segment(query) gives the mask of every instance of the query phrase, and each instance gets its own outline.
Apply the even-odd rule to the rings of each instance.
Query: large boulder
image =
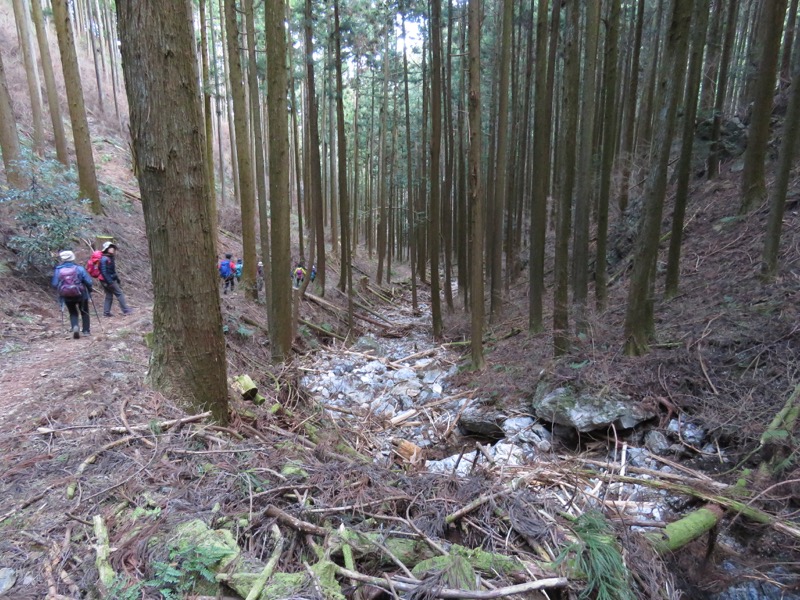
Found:
[[[656,416],[655,411],[646,408],[627,397],[620,395],[595,395],[585,392],[577,392],[569,387],[560,387],[548,392],[544,384],[540,384],[532,402],[533,411],[541,421],[571,427],[580,432],[586,432],[605,429],[613,425],[621,429],[628,429]]]
[[[501,439],[506,436],[502,426],[508,416],[494,406],[477,403],[465,409],[458,424],[465,433],[481,436],[492,439]]]

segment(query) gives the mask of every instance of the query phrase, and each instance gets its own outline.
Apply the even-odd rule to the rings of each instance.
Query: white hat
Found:
[[[110,241],[107,241],[103,244],[102,248],[102,252],[106,252],[109,248],[114,247],[114,248],[118,247],[114,243]]]
[[[72,251],[66,250],[59,252],[59,257],[62,262],[70,262],[75,260],[75,255]]]
[[[258,266],[263,266],[263,262],[259,261],[258,264]]]

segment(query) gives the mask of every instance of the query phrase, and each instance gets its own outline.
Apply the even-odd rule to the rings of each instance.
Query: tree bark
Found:
[[[442,326],[439,256],[440,252],[440,226],[441,222],[440,209],[440,187],[441,123],[442,104],[441,91],[441,0],[431,0],[431,52],[432,56],[431,73],[431,100],[430,195],[428,241],[431,269],[431,307],[433,331],[433,337],[437,340],[441,338]]]
[[[277,361],[287,361],[291,355],[292,340],[291,336],[292,320],[291,286],[287,283],[287,275],[291,270],[290,245],[289,148],[287,112],[287,47],[285,26],[285,6],[283,0],[267,0],[265,6],[265,33],[268,40],[267,49],[267,103],[269,127],[269,191],[271,203],[271,295],[275,321],[271,326],[272,358]]]
[[[255,233],[255,205],[254,182],[247,111],[247,94],[245,90],[239,42],[240,36],[237,20],[236,0],[225,0],[225,17],[226,37],[231,93],[233,100],[235,139],[241,211],[243,260],[242,286],[247,297],[253,300],[257,300]]]
[[[72,29],[71,19],[67,7],[67,0],[52,0],[53,16],[56,28],[64,80],[66,89],[77,162],[80,193],[82,197],[90,200],[93,214],[102,214],[103,210],[100,199],[88,122],[86,115],[83,92]]]
[[[748,133],[748,141],[745,153],[742,177],[740,214],[748,213],[766,198],[765,161],[770,132],[770,126],[781,37],[786,9],[787,0],[768,0],[762,10],[763,21],[760,25],[762,37],[761,45],[763,49],[759,63],[759,69],[754,88],[753,107],[751,121]]]
[[[56,84],[45,23],[40,2],[36,0],[32,0],[31,4],[32,12],[32,18],[36,32],[47,96],[48,106],[51,118],[56,149],[57,160],[65,166],[69,166],[69,155],[66,137],[58,95],[58,89]]]
[[[605,104],[603,110],[604,129],[599,193],[597,211],[597,236],[595,270],[595,286],[596,306],[601,312],[606,309],[608,300],[607,247],[611,177],[614,164],[617,141],[615,124],[618,118],[617,101],[618,48],[620,12],[620,0],[612,0],[611,4],[606,38],[604,74]]]
[[[16,120],[8,89],[2,57],[0,52],[0,147],[7,180],[11,186],[20,189],[26,187],[28,182],[15,163],[20,160],[20,148]]]
[[[793,163],[797,148],[797,139],[800,134],[800,59],[800,36],[795,36],[793,53],[795,57],[793,68],[790,99],[783,132],[776,178],[770,199],[770,210],[766,229],[765,242],[762,258],[762,273],[766,279],[773,279],[777,272],[778,254],[784,212],[789,181]]]
[[[575,198],[575,223],[572,264],[573,270],[573,300],[575,307],[575,320],[576,334],[585,333],[588,328],[587,304],[588,292],[589,257],[589,229],[592,206],[591,199],[591,191],[594,187],[593,148],[593,138],[595,114],[596,72],[600,17],[600,5],[595,2],[587,2],[586,10],[585,57],[583,63],[583,83],[580,121],[581,125],[577,169],[581,176],[577,178]]]
[[[562,183],[558,207],[555,249],[553,319],[554,355],[559,356],[565,354],[570,347],[569,323],[569,246],[572,212],[572,206],[575,178],[575,143],[578,133],[578,125],[580,69],[580,5],[578,0],[569,0],[567,7],[568,15],[563,88],[564,119],[563,130],[560,142],[563,147]]]
[[[153,322],[154,326],[153,348],[148,377],[154,387],[183,400],[192,411],[211,410],[217,422],[226,422],[228,417],[225,350],[211,224],[209,190],[203,159],[204,135],[190,2],[142,2],[138,0],[116,0],[124,72],[130,108],[131,131],[149,246],[154,292]]]
[[[633,269],[630,281],[625,322],[625,350],[628,355],[638,355],[646,353],[654,328],[652,288],[666,188],[669,157],[678,104],[680,100],[686,61],[693,0],[675,0],[666,46],[665,62],[657,96],[662,100],[658,113],[660,117],[654,142],[655,153],[650,175],[647,180],[644,198],[644,209],[636,242]]]
[[[24,0],[13,0],[13,8],[25,70],[31,107],[31,115],[33,126],[33,151],[40,156],[44,156],[44,140],[43,117],[41,90],[39,75],[30,27],[29,16],[25,8]]]
[[[410,109],[408,78],[407,40],[406,35],[405,14],[401,6],[402,17],[401,24],[404,43],[403,48],[403,76],[404,92],[406,159],[406,194],[409,243],[409,260],[411,272],[412,313],[416,314],[418,310],[417,283],[416,278],[416,245],[413,238],[414,226],[414,213],[412,197],[412,182],[413,178],[412,169],[411,140]]]
[[[307,79],[307,91],[309,136],[310,140],[307,156],[309,167],[309,176],[310,188],[308,192],[311,203],[315,229],[315,236],[317,247],[317,284],[320,296],[324,296],[325,290],[325,278],[326,262],[324,224],[324,207],[322,191],[321,163],[319,145],[318,111],[315,86],[313,50],[313,16],[311,0],[305,0],[305,59]]]
[[[729,0],[727,10],[726,29],[715,96],[710,151],[708,162],[708,178],[712,179],[717,177],[719,173],[720,138],[725,99],[728,91],[728,77],[731,65],[731,58],[735,39],[738,8],[738,0]]]
[[[214,169],[213,140],[214,142],[211,108],[211,101],[207,37],[206,26],[206,0],[199,0],[199,21],[201,44],[200,48],[202,69],[201,74],[204,114],[205,140],[205,150],[204,157],[210,194],[213,240],[216,256],[217,252],[218,223]],[[219,159],[222,163],[222,154]]]
[[[481,0],[468,0],[468,32],[469,98],[468,106],[469,118],[469,194],[471,202],[471,223],[472,237],[470,245],[471,347],[472,367],[476,370],[483,370],[485,366],[482,337],[484,321],[483,241],[484,237],[481,180],[481,95],[480,48]]]
[[[691,176],[692,156],[695,134],[695,124],[702,71],[703,54],[708,27],[709,9],[709,0],[696,0],[695,20],[692,38],[692,49],[689,65],[684,106],[682,142],[681,151],[677,167],[677,183],[665,285],[665,294],[668,298],[677,295],[680,271],[680,257],[684,222],[688,196],[689,181]]]

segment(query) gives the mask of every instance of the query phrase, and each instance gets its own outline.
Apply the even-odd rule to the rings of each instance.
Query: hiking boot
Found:
[[[133,309],[127,309],[122,313],[125,315],[129,315],[133,313],[134,312]]]
[[[111,317],[114,315],[111,313],[104,313],[103,316],[106,317]]]
[[[88,331],[83,331],[81,335],[84,337],[87,337],[91,335],[92,334]]]
[[[79,339],[80,337],[80,331],[78,327],[79,326],[76,326],[72,328],[72,333],[73,339]]]

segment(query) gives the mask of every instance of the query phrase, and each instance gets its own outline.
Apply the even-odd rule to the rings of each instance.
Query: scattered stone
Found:
[[[16,572],[13,568],[4,567],[0,569],[0,596],[4,595],[15,585],[16,581]]]
[[[392,378],[396,381],[412,381],[417,379],[417,372],[413,369],[406,367],[402,369],[399,369],[392,374]]]
[[[579,433],[605,429],[613,425],[622,429],[631,429],[640,423],[656,416],[652,409],[648,409],[626,397],[620,396],[612,396],[598,397],[587,394],[578,394],[569,387],[558,388],[548,393],[544,393],[544,389],[541,384],[532,402],[534,412],[538,418],[545,422],[554,423],[575,428]]]
[[[375,356],[382,357],[386,355],[386,351],[382,344],[372,335],[367,335],[359,338],[353,346],[354,351],[362,353],[371,353]]]
[[[697,446],[702,445],[706,435],[705,430],[699,426],[692,423],[685,422],[681,423],[676,419],[671,419],[667,427],[667,431],[674,435],[675,438],[680,437],[686,443]]]
[[[509,441],[533,445],[538,451],[547,452],[552,449],[551,439],[552,435],[542,424],[535,422],[531,417],[512,417],[503,421],[502,428]]]
[[[426,461],[426,469],[430,472],[448,474],[452,474],[455,469],[455,474],[463,477],[468,475],[472,469],[472,465],[476,458],[477,451],[473,451],[462,455],[459,463],[459,454],[451,456],[441,460],[430,460]],[[458,468],[455,467],[458,462]]]
[[[665,454],[669,451],[670,443],[666,436],[658,430],[650,430],[645,435],[644,442],[647,449],[654,454],[661,455]]]
[[[465,432],[494,439],[501,439],[506,436],[502,426],[507,416],[495,408],[477,405],[467,408],[462,414],[459,425]]]
[[[506,466],[518,466],[526,463],[527,461],[525,454],[520,446],[510,443],[499,442],[493,447],[491,453],[496,463]]]

